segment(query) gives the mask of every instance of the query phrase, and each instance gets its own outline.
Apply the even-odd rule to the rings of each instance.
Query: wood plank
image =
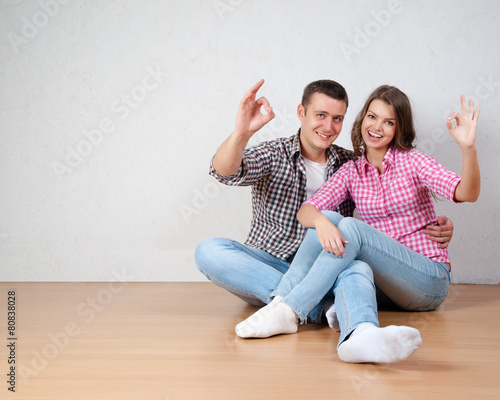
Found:
[[[440,309],[432,313],[380,312],[381,325],[397,324],[410,325],[421,330],[423,346],[407,360],[392,365],[348,364],[337,359],[336,348],[339,335],[324,325],[302,325],[297,334],[279,336],[263,340],[244,340],[235,336],[233,327],[256,309],[209,282],[53,283],[0,283],[0,328],[4,337],[0,355],[0,373],[7,379],[8,365],[7,294],[9,290],[16,290],[16,392],[10,398],[43,400],[70,399],[164,400],[191,399],[255,399],[268,397],[278,399],[473,399],[496,399],[500,397],[500,285],[453,285],[448,299]],[[7,395],[8,382],[4,379],[0,389]]]

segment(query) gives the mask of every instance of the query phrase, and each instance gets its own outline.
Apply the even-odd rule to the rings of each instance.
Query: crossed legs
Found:
[[[221,238],[209,238],[199,244],[195,253],[195,260],[199,270],[212,282],[232,293],[251,305],[258,306],[263,306],[271,302],[273,290],[278,286],[284,275],[288,270],[290,263],[273,256],[265,251],[249,247],[231,239]],[[321,322],[323,308],[327,300],[333,298],[330,292],[325,298],[320,300],[316,306],[307,314],[307,321],[314,323]]]
[[[379,328],[377,319],[374,280],[393,301],[403,309],[424,311],[437,308],[446,296],[449,283],[449,272],[445,264],[433,262],[426,257],[414,252],[363,222],[347,217],[338,223],[343,235],[351,243],[346,247],[347,255],[339,258],[318,248],[319,242],[315,243],[312,237],[316,236],[314,230],[309,231],[289,270],[274,293],[279,298],[276,303],[259,311],[258,318],[245,320],[237,326],[237,334],[243,337],[267,337],[274,334],[294,332],[294,320],[302,320],[308,309],[335,284],[335,305],[340,323],[341,333],[338,349],[340,359],[349,362],[393,362],[408,357],[421,343],[420,333],[415,329],[408,327],[394,327]],[[303,249],[305,257],[316,258],[312,264],[305,263],[301,255]],[[363,299],[356,305],[359,294],[363,292]],[[296,262],[304,264],[297,266],[298,273],[294,276]],[[275,320],[272,324],[268,323],[271,318]]]

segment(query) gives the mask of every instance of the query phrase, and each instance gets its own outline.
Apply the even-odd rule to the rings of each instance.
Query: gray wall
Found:
[[[74,0],[8,1],[0,1],[0,279],[8,281],[205,280],[194,265],[193,254],[197,243],[208,236],[222,236],[245,240],[250,221],[250,188],[223,188],[207,174],[209,161],[219,145],[232,132],[237,105],[244,92],[260,78],[267,80],[261,91],[270,101],[279,116],[251,142],[294,134],[300,125],[295,113],[304,86],[312,80],[327,78],[341,82],[348,91],[351,102],[339,144],[350,148],[349,129],[366,96],[378,85],[387,83],[400,87],[412,99],[420,148],[451,169],[461,173],[460,151],[447,132],[444,118],[459,108],[459,95],[472,96],[482,106],[477,143],[482,170],[483,190],[478,203],[459,205],[444,201],[437,202],[438,212],[452,217],[456,227],[451,250],[454,282],[493,283],[500,282],[498,220],[500,138],[497,132],[500,82],[500,4],[496,1],[304,1],[288,0],[88,1]]]

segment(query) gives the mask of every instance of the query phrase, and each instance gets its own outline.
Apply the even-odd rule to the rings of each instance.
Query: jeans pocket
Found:
[[[447,293],[440,295],[424,295],[414,301],[410,302],[404,309],[408,311],[434,311],[443,303],[447,296]]]

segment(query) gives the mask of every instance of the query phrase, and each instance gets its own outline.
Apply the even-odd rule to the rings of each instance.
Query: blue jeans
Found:
[[[264,251],[243,245],[236,241],[223,238],[209,238],[200,243],[195,252],[195,260],[199,270],[212,282],[234,294],[251,305],[260,306],[267,304],[272,300],[270,296],[288,270],[290,263],[273,256]],[[321,322],[325,304],[332,295],[330,290],[327,295],[311,308],[304,319],[310,322],[317,323]]]
[[[284,297],[284,301],[298,314],[301,320],[318,304],[334,285],[335,303],[341,329],[340,343],[362,322],[371,322],[378,326],[376,315],[375,287],[369,284],[370,280],[395,304],[403,310],[416,311],[428,311],[436,309],[445,299],[449,288],[450,274],[448,266],[444,263],[434,262],[427,257],[413,251],[368,224],[353,218],[345,218],[333,212],[324,212],[332,222],[336,224],[342,235],[349,243],[345,248],[346,254],[341,258],[323,250],[314,229],[309,229],[289,269],[271,296],[279,295]],[[370,279],[370,273],[366,268],[367,263],[374,277]]]
[[[210,238],[201,242],[197,247],[195,253],[195,260],[199,270],[212,282],[234,294],[250,304],[258,306],[262,306],[273,300],[268,296],[277,287],[283,276],[288,270],[290,263],[273,256],[264,251],[243,245],[236,241],[223,238]]]
[[[272,294],[289,268],[290,263],[273,256],[265,251],[246,246],[234,240],[223,238],[209,238],[200,243],[195,252],[195,260],[198,268],[209,280],[232,293],[251,305],[262,306],[269,303],[272,299]],[[357,294],[352,302],[349,298],[351,290],[344,293],[343,289],[355,285],[374,288],[373,275],[368,265],[358,262],[340,275],[336,287],[343,299],[350,304],[361,299]],[[363,318],[362,322],[372,322],[378,325],[375,291],[371,292],[365,290],[366,295],[363,302],[369,310],[366,314],[360,313]],[[324,307],[327,301],[333,297],[331,290],[315,305],[302,322],[310,322],[317,323],[321,322]],[[338,223],[343,216],[333,212],[325,212],[326,216],[334,223]],[[358,290],[352,289],[354,294]],[[367,315],[371,315],[369,321]]]

